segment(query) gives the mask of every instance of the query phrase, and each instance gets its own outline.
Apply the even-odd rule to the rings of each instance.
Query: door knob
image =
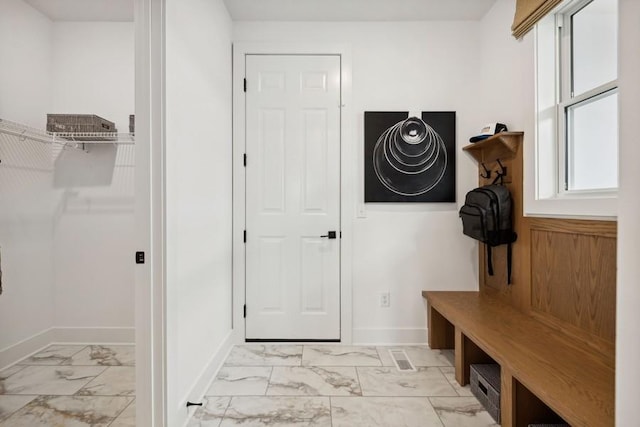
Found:
[[[328,231],[328,233],[329,234],[320,236],[321,238],[336,239],[337,237],[337,235],[336,231]]]

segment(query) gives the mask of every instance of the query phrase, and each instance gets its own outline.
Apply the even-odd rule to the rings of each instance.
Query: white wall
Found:
[[[51,53],[52,22],[45,16],[21,0],[1,0],[0,5],[0,60],[0,118],[26,124],[33,127],[42,128],[46,122],[46,113],[50,111],[51,103],[50,81]]]
[[[222,0],[168,0],[166,4],[166,231],[167,370],[168,420],[170,426],[180,426],[187,417],[186,399],[199,399],[205,390],[202,381],[207,381],[226,351],[226,344],[231,333],[231,230],[232,226],[231,105],[231,21]]]
[[[52,39],[54,53],[52,59],[52,113],[93,113],[115,122],[119,132],[128,133],[129,115],[134,113],[134,22],[55,22],[53,26]]]
[[[52,325],[53,311],[52,299],[53,281],[51,215],[53,203],[51,186],[52,168],[50,149],[46,145],[0,134],[0,247],[2,251],[3,293],[0,298],[0,368],[14,361],[17,354],[36,350],[43,342],[37,339],[25,345],[20,343],[47,330]],[[29,125],[43,127],[45,114],[50,107],[49,76],[51,49],[49,42],[52,24],[47,18],[20,0],[1,0],[0,5],[0,110],[0,118],[22,122]]]
[[[352,51],[353,84],[352,93],[354,116],[345,118],[345,126],[352,128],[355,139],[342,142],[353,148],[354,157],[347,159],[343,172],[357,175],[357,199],[348,202],[353,224],[353,341],[358,343],[371,342],[426,342],[424,310],[421,290],[472,290],[477,288],[477,244],[462,235],[458,209],[463,202],[464,194],[476,184],[475,165],[457,148],[457,204],[369,204],[365,205],[366,218],[355,217],[363,199],[363,117],[365,111],[457,111],[457,147],[461,148],[482,125],[475,117],[479,92],[477,64],[480,60],[479,22],[338,23],[236,22],[234,26],[234,42],[304,42],[349,44]],[[391,308],[379,308],[379,292],[391,292]]]
[[[55,274],[55,308],[54,327],[133,328],[134,322],[134,215],[134,147],[101,145],[90,147],[89,153],[68,150],[58,155],[55,164],[54,184],[60,195],[60,206],[54,220]],[[129,115],[134,113],[134,24],[130,22],[55,22],[53,26],[52,51],[52,113],[93,113],[115,122],[120,133],[128,133]]]
[[[618,268],[617,301],[616,384],[616,425],[625,426],[635,425],[640,417],[640,407],[637,400],[637,385],[640,381],[640,369],[637,364],[640,359],[640,309],[640,287],[637,282],[640,275],[640,265],[637,260],[640,249],[640,225],[638,221],[638,212],[640,212],[640,198],[638,194],[638,184],[640,180],[640,168],[636,165],[640,155],[640,147],[637,140],[638,102],[640,98],[640,59],[637,54],[640,43],[640,29],[638,22],[640,15],[640,3],[635,0],[620,0],[619,5],[619,49],[620,125],[619,129],[620,145],[620,177],[618,223]]]
[[[525,132],[524,144],[526,149],[534,145],[534,129],[535,85],[533,32],[529,33],[520,40],[515,40],[511,35],[511,25],[515,11],[515,2],[508,0],[499,0],[481,21],[481,61],[478,65],[480,80],[475,83],[482,89],[481,104],[475,113],[480,123],[489,123],[497,121],[507,124],[510,130]]]

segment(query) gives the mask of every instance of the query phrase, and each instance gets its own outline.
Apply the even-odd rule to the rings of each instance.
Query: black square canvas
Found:
[[[456,132],[456,112],[422,112],[420,117],[409,117],[409,112],[365,112],[365,202],[455,202],[456,154],[455,150]]]

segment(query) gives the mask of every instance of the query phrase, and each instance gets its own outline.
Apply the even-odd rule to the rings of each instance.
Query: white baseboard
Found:
[[[4,349],[0,350],[0,370],[16,363],[23,359],[32,355],[52,344],[99,344],[103,345],[108,344],[135,344],[135,328],[131,327],[80,327],[76,328],[70,327],[53,327],[40,332]]]
[[[387,345],[391,344],[414,345],[423,345],[427,343],[427,328],[362,328],[353,330],[353,345]]]
[[[198,407],[198,406],[191,407],[188,411],[186,408],[187,401],[200,402],[203,400],[205,394],[210,387],[222,365],[226,359],[234,345],[241,343],[239,336],[238,331],[231,330],[211,358],[198,377],[187,396],[183,400],[180,405],[179,412],[181,419],[171,425],[181,425],[186,426]]]
[[[53,342],[57,344],[109,344],[113,345],[120,344],[135,344],[135,327],[56,327],[52,328],[55,338]]]
[[[0,370],[1,370],[14,364],[21,360],[38,352],[52,343],[53,339],[53,328],[49,328],[31,336],[15,344],[0,350]]]

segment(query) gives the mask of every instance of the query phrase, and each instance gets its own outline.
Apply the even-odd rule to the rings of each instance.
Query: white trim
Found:
[[[535,104],[533,122],[533,140],[524,145],[524,211],[526,216],[534,216],[605,220],[615,220],[617,213],[617,191],[566,192],[561,190],[561,181],[559,177],[564,173],[564,153],[563,142],[559,143],[564,132],[564,119],[560,120],[564,115],[564,109],[559,107],[556,98],[555,124],[556,133],[552,136],[546,135],[540,135],[539,113],[542,108],[539,103],[541,89],[540,85],[543,78],[552,78],[555,82],[556,96],[560,96],[558,89],[559,82],[556,71],[553,76],[547,76],[541,75],[540,64],[541,55],[548,54],[553,47],[556,58],[556,68],[558,65],[557,33],[554,35],[556,46],[540,45],[540,31],[544,26],[544,31],[557,30],[556,26],[551,24],[556,22],[555,14],[557,10],[550,14],[547,18],[536,25],[534,36],[535,84]],[[555,172],[552,183],[542,184],[539,173],[540,164],[553,164]],[[548,152],[552,142],[555,152],[543,154],[542,152]],[[610,88],[615,82],[605,84],[601,88]],[[544,140],[540,138],[553,138],[554,141]],[[553,188],[548,187],[552,184]]]
[[[195,402],[202,402],[206,393],[211,386],[224,362],[230,353],[234,345],[238,343],[238,337],[235,331],[231,330],[211,358],[195,381],[186,397],[182,399],[179,407],[178,414],[183,411],[187,411],[186,404],[188,400]],[[199,407],[195,406],[188,410],[186,421],[182,425],[186,427],[196,411]]]
[[[52,328],[49,328],[33,335],[17,343],[0,350],[0,371],[10,366],[15,364],[21,360],[38,352],[48,346],[53,340],[53,335]]]
[[[135,327],[52,327],[53,338],[52,343],[57,344],[80,344],[115,345],[135,345]]]
[[[233,50],[233,209],[233,327],[242,331],[242,336],[245,336],[245,324],[243,316],[243,307],[245,299],[245,254],[243,238],[245,211],[245,177],[243,163],[243,155],[245,151],[245,102],[243,83],[245,66],[244,59],[247,54],[326,54],[341,55],[341,89],[343,105],[341,119],[341,227],[342,234],[341,249],[341,343],[346,344],[352,343],[352,265],[353,231],[352,222],[353,212],[356,205],[356,168],[351,166],[357,163],[357,146],[355,142],[354,113],[352,106],[352,77],[351,46],[341,44],[309,43],[242,43],[234,43]]]
[[[165,274],[164,183],[164,98],[165,0],[135,0],[136,46],[135,50],[136,156],[135,250],[146,252],[146,264],[135,265],[136,391],[136,425],[162,427],[166,425],[165,342]]]
[[[619,70],[620,92],[619,102],[620,162],[619,214],[617,248],[616,322],[615,381],[615,414],[616,426],[636,426],[640,417],[640,408],[637,397],[637,386],[640,381],[640,343],[638,339],[640,335],[640,290],[638,283],[640,268],[638,257],[640,250],[640,224],[637,219],[640,208],[640,197],[637,186],[640,181],[640,169],[637,163],[640,156],[640,146],[637,139],[640,90],[640,58],[637,54],[640,43],[640,28],[637,23],[640,12],[640,3],[636,0],[619,0]]]
[[[360,328],[353,331],[353,341],[354,345],[396,345],[400,344],[405,345],[425,345],[427,342],[427,328]]]
[[[53,344],[115,345],[133,345],[135,341],[135,329],[130,327],[52,327],[35,334],[19,342],[0,350],[0,370],[4,369],[32,355]]]

